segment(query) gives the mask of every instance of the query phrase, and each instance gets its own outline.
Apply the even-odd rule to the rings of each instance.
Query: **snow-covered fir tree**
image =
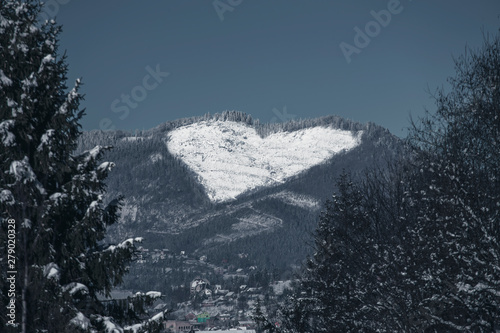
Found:
[[[368,213],[365,208],[363,194],[347,175],[342,175],[337,185],[339,193],[333,196],[332,201],[327,202],[325,210],[320,217],[315,237],[315,254],[307,261],[306,270],[301,282],[303,290],[311,302],[310,309],[312,316],[310,322],[312,326],[308,331],[325,332],[336,330],[346,332],[358,331],[364,319],[364,315],[356,310],[363,308],[363,299],[370,296],[366,293],[362,294],[364,279],[363,275],[368,269],[373,260],[369,250],[373,244],[372,229],[369,223]]]
[[[128,239],[119,244],[111,245],[103,243],[107,227],[117,222],[120,203],[119,198],[104,205],[105,186],[104,181],[113,166],[113,162],[99,162],[107,147],[98,146],[77,156],[73,154],[80,131],[79,121],[84,113],[78,108],[83,96],[79,92],[81,84],[79,79],[69,91],[65,84],[67,69],[65,57],[58,54],[58,38],[61,28],[54,21],[38,22],[41,4],[35,1],[2,1],[0,3],[0,255],[0,303],[3,312],[10,303],[15,305],[15,319],[1,315],[0,332],[100,332],[123,331],[114,319],[106,316],[104,307],[97,299],[98,294],[106,295],[121,282],[128,263],[134,258],[136,238]],[[13,275],[7,271],[15,271],[14,291],[7,278]],[[15,248],[8,252],[9,246],[14,240]]]
[[[327,202],[319,219],[319,223],[315,233],[314,255],[308,259],[297,290],[280,309],[280,317],[276,319],[281,323],[279,330],[283,332],[363,332],[374,328],[372,318],[375,307],[368,304],[375,304],[378,298],[376,284],[372,277],[371,267],[376,261],[375,232],[370,217],[369,206],[360,187],[355,184],[349,176],[345,174],[338,181],[338,193],[333,196],[332,200]]]

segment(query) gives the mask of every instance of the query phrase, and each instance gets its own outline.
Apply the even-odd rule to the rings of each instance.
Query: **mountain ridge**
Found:
[[[323,203],[334,193],[335,180],[344,169],[360,175],[366,167],[375,164],[384,165],[385,161],[401,153],[402,142],[387,130],[373,123],[361,124],[335,116],[301,120],[284,123],[263,124],[240,112],[227,112],[220,114],[186,118],[164,123],[152,129],[133,133],[125,131],[101,131],[83,132],[78,150],[91,149],[95,144],[115,146],[105,156],[105,160],[112,161],[117,165],[108,179],[108,198],[124,195],[121,222],[110,229],[110,240],[116,242],[126,237],[145,237],[144,246],[155,248],[168,248],[175,252],[184,251],[201,256],[205,255],[215,262],[234,257],[239,253],[246,253],[250,262],[265,267],[287,267],[300,263],[308,253],[307,246],[297,246],[297,242],[304,244],[309,241]],[[214,202],[207,196],[206,189],[198,180],[198,175],[188,164],[170,152],[166,143],[173,130],[208,120],[238,123],[255,130],[260,137],[264,138],[278,132],[290,133],[309,128],[328,127],[360,134],[360,144],[349,150],[340,152],[327,160],[272,186],[256,187],[227,202]]]

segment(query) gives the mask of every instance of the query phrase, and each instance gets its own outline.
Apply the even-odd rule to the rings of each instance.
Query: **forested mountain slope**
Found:
[[[150,130],[133,133],[121,131],[95,131],[82,133],[79,150],[88,149],[96,145],[110,145],[114,147],[104,158],[117,164],[109,176],[108,187],[109,198],[124,195],[121,223],[112,230],[112,237],[141,236],[145,239],[144,247],[167,249],[206,256],[214,263],[245,253],[251,261],[259,265],[285,268],[302,260],[309,251],[306,245],[317,222],[317,217],[325,201],[334,191],[335,178],[345,169],[354,174],[360,173],[368,166],[379,164],[382,168],[387,160],[401,153],[401,142],[386,130],[374,124],[363,125],[334,116],[283,123],[261,124],[242,112],[223,112],[225,113],[168,122]]]

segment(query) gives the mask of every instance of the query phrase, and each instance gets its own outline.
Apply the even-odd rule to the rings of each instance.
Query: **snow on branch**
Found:
[[[104,162],[98,166],[97,169],[98,172],[102,173],[106,171],[110,171],[115,165],[115,163],[111,162]]]
[[[66,114],[68,111],[68,107],[70,107],[80,95],[78,92],[78,89],[80,85],[80,81],[81,80],[77,79],[74,87],[67,95],[66,99],[62,105],[60,107],[57,113],[60,114]]]
[[[92,201],[89,206],[86,212],[86,216],[90,216],[92,213],[97,212],[101,210],[101,206],[103,198],[103,195],[98,195],[97,200]]]
[[[40,65],[38,72],[39,73],[40,73],[44,70],[46,62],[47,63],[52,63],[56,60],[55,59],[52,55],[53,54],[49,54],[43,58]]]
[[[82,330],[87,330],[91,324],[90,321],[83,313],[79,312],[78,312],[76,316],[72,319],[71,319],[70,323],[75,326],[84,329]]]
[[[70,295],[74,295],[77,293],[88,294],[89,290],[88,287],[81,283],[75,282],[73,282],[66,285],[62,288],[64,292],[69,292]]]
[[[0,85],[7,86],[8,86],[12,85],[12,80],[6,76],[4,72],[0,68]]]
[[[127,249],[134,246],[134,243],[140,243],[144,240],[143,239],[142,237],[137,237],[135,238],[130,238],[124,241],[117,245],[111,245],[104,251],[109,251],[114,252],[117,248],[120,249]]]
[[[86,154],[86,156],[84,160],[86,162],[88,162],[94,159],[95,160],[101,152],[103,149],[103,147],[99,145],[98,145],[93,148],[93,149],[85,151],[84,154]]]
[[[15,204],[15,200],[13,195],[11,191],[6,189],[4,189],[0,191],[0,203],[4,203],[7,205],[11,205]]]
[[[58,265],[52,262],[48,264],[44,266],[43,265],[44,276],[48,279],[53,279],[57,281],[58,281],[60,277],[60,269]]]
[[[53,129],[49,129],[42,135],[39,146],[37,148],[38,151],[42,151],[44,146],[50,146],[52,139],[55,133],[55,130]]]
[[[23,91],[27,92],[31,90],[32,87],[37,87],[38,85],[37,79],[33,72],[28,77],[22,80],[21,79],[22,87]]]
[[[78,165],[78,171],[82,171],[86,169],[96,161],[104,151],[109,149],[112,147],[108,146],[104,146],[98,145],[93,148],[94,149],[84,151],[84,152],[77,156],[77,157],[80,161]],[[110,164],[107,165],[103,163],[96,169],[99,171],[108,168],[115,166]]]
[[[8,130],[13,127],[14,123],[14,120],[5,120],[0,123],[0,135],[2,144],[7,147],[10,146],[14,146],[15,144],[14,139],[15,141],[15,137],[13,133]]]
[[[6,18],[0,14],[0,33],[2,33],[3,32],[5,27],[7,27],[13,23],[13,21]]]
[[[134,294],[134,297],[142,297],[146,296],[152,298],[152,299],[156,299],[162,297],[162,293],[157,291],[149,291],[145,293],[141,292],[138,292]]]
[[[123,329],[111,321],[113,319],[109,317],[101,317],[101,319],[106,329],[105,333],[123,333]]]
[[[22,182],[23,184],[34,183],[41,194],[46,194],[45,190],[38,180],[29,163],[28,157],[26,155],[23,160],[17,161],[12,162],[9,169],[9,173],[13,175],[17,182]]]
[[[58,204],[59,203],[65,198],[67,197],[67,194],[64,194],[60,192],[57,192],[51,195],[50,195],[49,199],[52,201],[53,201]]]

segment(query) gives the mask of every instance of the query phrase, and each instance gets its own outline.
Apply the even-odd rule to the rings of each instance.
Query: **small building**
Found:
[[[210,319],[210,315],[209,314],[205,312],[206,313],[202,313],[198,315],[197,316],[197,322],[200,323],[205,323]]]
[[[243,320],[245,321],[240,321],[238,322],[238,326],[247,328],[248,329],[252,329],[256,327],[256,323],[254,321],[248,320]]]
[[[174,333],[182,333],[191,331],[192,327],[192,326],[189,322],[183,321],[171,320],[169,320],[164,322],[164,326],[165,330],[170,331]]]
[[[224,313],[219,315],[219,319],[224,322],[229,321],[231,319],[231,315],[228,313]]]

